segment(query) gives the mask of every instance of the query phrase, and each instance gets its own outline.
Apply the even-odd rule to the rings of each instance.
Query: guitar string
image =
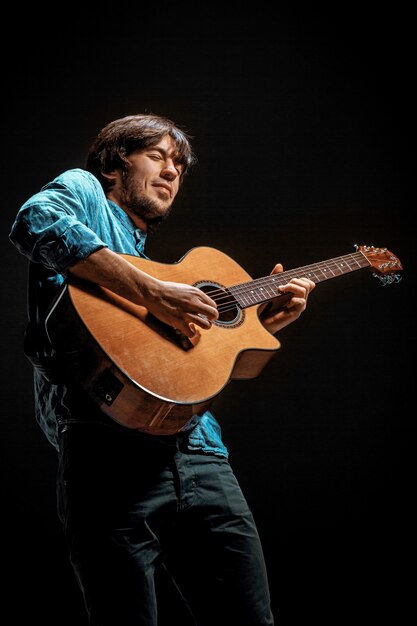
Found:
[[[234,294],[248,298],[254,298],[253,294],[259,287],[262,291],[265,287],[273,289],[271,283],[285,284],[290,279],[294,277],[301,277],[306,273],[307,276],[315,275],[316,281],[320,282],[321,280],[330,278],[359,269],[365,268],[369,264],[361,253],[351,253],[351,254],[310,265],[287,271],[280,274],[271,275],[252,280],[229,288],[233,290]],[[233,303],[229,299],[235,295],[223,289],[216,288],[206,293],[219,304],[218,309],[221,313],[236,307],[236,299]],[[277,296],[272,292],[268,297],[260,301],[256,300],[255,304],[270,300]],[[347,260],[350,259],[356,265],[352,268]],[[357,259],[361,259],[364,264],[362,265],[358,263]],[[328,269],[334,275],[325,274]],[[317,270],[322,276],[316,276]],[[303,272],[303,270],[310,270],[307,272]],[[224,299],[228,301],[223,304]],[[324,273],[322,268],[325,268]]]
[[[258,289],[253,289],[254,285],[250,285],[250,289],[248,292],[247,288],[242,288],[234,289],[234,294],[223,291],[219,289],[205,292],[216,302],[219,311],[222,312],[229,310],[236,307],[236,304],[248,304],[245,300],[250,302],[249,305],[258,304],[262,303],[283,295],[279,292],[271,291],[270,281],[265,283],[267,289],[258,285]],[[288,282],[286,279],[278,281],[276,278],[274,281],[275,285],[274,286]],[[259,291],[260,288],[261,292],[255,295],[255,291]],[[320,282],[319,276],[317,278],[316,282]],[[336,277],[335,273],[332,277]]]
[[[252,289],[258,285],[266,284],[267,285],[272,282],[280,281],[284,284],[289,278],[300,277],[305,273],[303,270],[310,270],[309,275],[313,274],[317,271],[323,274],[322,266],[331,270],[332,272],[334,268],[338,273],[347,273],[356,269],[362,269],[362,267],[366,267],[367,263],[362,266],[354,259],[356,267],[351,268],[347,261],[348,255],[345,257],[338,257],[327,262],[323,262],[298,268],[294,270],[289,270],[280,274],[269,275],[229,287],[229,289],[233,289],[234,293],[240,291],[245,292],[248,288]],[[338,264],[335,263],[343,259],[349,267],[345,270]],[[221,289],[215,289],[207,293],[211,294],[222,293],[225,291]],[[359,255],[359,258],[364,256]],[[320,277],[316,276],[318,280]],[[355,256],[353,254],[349,256]]]

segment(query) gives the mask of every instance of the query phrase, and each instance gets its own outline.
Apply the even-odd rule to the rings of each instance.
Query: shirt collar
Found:
[[[115,203],[107,198],[108,205],[114,214],[119,220],[134,236],[138,244],[138,250],[143,253],[146,240],[147,234],[146,232],[139,228],[137,228],[133,221],[125,211]]]

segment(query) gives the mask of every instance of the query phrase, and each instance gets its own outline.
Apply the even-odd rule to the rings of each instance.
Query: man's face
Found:
[[[108,195],[109,199],[113,200],[127,212],[138,226],[146,231],[149,226],[157,224],[167,217],[179,188],[181,174],[183,166],[177,163],[175,159],[176,148],[172,139],[167,135],[155,145],[129,155],[128,160],[131,166],[127,172],[123,174],[119,171],[115,171],[115,183]]]

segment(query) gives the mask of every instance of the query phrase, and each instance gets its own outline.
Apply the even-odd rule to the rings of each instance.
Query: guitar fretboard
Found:
[[[355,271],[369,267],[371,264],[365,256],[360,252],[355,252],[346,255],[334,258],[280,273],[267,276],[229,287],[228,290],[236,300],[241,308],[245,308],[267,302],[280,295],[276,288],[287,283],[293,278],[299,278],[306,277],[318,283]]]

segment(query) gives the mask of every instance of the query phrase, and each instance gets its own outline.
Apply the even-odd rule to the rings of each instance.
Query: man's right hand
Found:
[[[158,319],[178,330],[190,338],[195,334],[193,324],[205,329],[211,328],[211,322],[219,318],[216,303],[206,294],[201,290],[193,286],[186,284],[160,280],[139,269],[119,255],[106,248],[101,248],[70,268],[69,271],[80,278],[94,282],[108,289],[134,303],[145,307]]]
[[[154,284],[153,280],[147,287],[148,293],[145,294],[146,308],[156,317],[165,323],[177,329],[190,338],[195,334],[192,324],[208,330],[211,326],[211,322],[219,318],[216,303],[200,289],[187,284],[157,280]]]

